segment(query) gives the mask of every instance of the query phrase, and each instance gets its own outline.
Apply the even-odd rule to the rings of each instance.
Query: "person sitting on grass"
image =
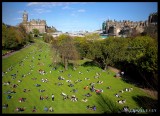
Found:
[[[116,93],[115,96],[119,98],[123,96],[120,96],[120,95]]]
[[[46,113],[48,110],[48,109],[45,105],[44,110]]]
[[[88,85],[83,88],[86,90],[88,89]]]
[[[71,101],[74,101],[72,102],[77,101],[78,101],[78,97],[77,99],[75,95],[72,95],[71,97]]]
[[[23,108],[17,107],[16,110],[17,112],[21,112],[25,110],[25,108]]]
[[[53,112],[54,111],[52,107],[50,105],[49,110],[51,112]]]
[[[45,92],[45,89],[41,89],[43,90],[39,89],[39,92]]]
[[[89,104],[86,108],[90,110],[92,110],[96,111],[96,106],[94,105],[91,107]]]
[[[35,84],[36,87],[40,87],[42,85],[38,84]]]
[[[4,108],[8,108],[8,104],[5,104],[1,107]]]
[[[97,81],[98,84],[102,84],[104,82],[102,81]]]
[[[89,101],[85,98],[81,100],[84,102],[86,102]]]
[[[90,97],[93,96],[89,93],[85,94],[86,97]]]
[[[11,99],[12,97],[13,96],[9,95],[8,94],[7,99]]]
[[[67,85],[70,87],[74,87],[74,85],[72,84]]]
[[[63,95],[63,100],[70,99],[68,95],[64,96]]]
[[[98,94],[100,94],[100,90],[98,89],[97,89],[94,91]]]
[[[108,86],[107,89],[111,89],[111,86]]]
[[[74,93],[78,92],[78,89],[74,89],[69,92],[72,92],[73,90],[73,94]]]
[[[94,106],[96,105],[92,106],[92,108],[95,112],[96,110],[96,106]]]
[[[86,105],[86,109],[91,110],[92,110],[92,108],[89,104],[87,107]]]
[[[40,95],[40,100],[43,100],[44,98],[44,97]]]
[[[19,102],[25,102],[26,100],[26,98],[19,98]]]
[[[35,106],[34,105],[32,112],[36,112],[37,110]]]
[[[90,90],[92,93],[95,89],[93,85],[92,85],[90,89]]]

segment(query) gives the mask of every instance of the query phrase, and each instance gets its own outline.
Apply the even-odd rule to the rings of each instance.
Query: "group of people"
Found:
[[[52,106],[49,107],[45,106],[44,109],[45,112],[51,111],[49,112],[54,112],[54,110]]]
[[[89,104],[86,108],[90,110],[96,111],[96,106],[95,105],[91,106]]]
[[[101,89],[96,89],[95,86],[96,83],[90,83],[90,86],[88,85],[84,87],[84,90],[86,90],[90,89],[92,93],[94,91],[98,94],[102,93],[104,91]],[[89,98],[90,97],[93,95],[88,92],[89,93],[85,94],[85,98],[80,101],[87,102]],[[44,110],[45,112],[49,112],[48,111],[52,112],[54,111],[52,107],[53,106],[47,107],[45,105]],[[78,99],[75,95],[74,96],[73,94],[70,98],[70,100],[74,102],[79,100]],[[96,106],[94,105],[92,106],[88,105],[87,108],[88,109],[95,111],[96,111]],[[41,69],[37,71],[43,76],[45,73],[46,75],[46,71],[45,71]],[[74,86],[71,82],[71,80],[66,80],[66,82],[71,83],[67,86],[71,87],[75,87]],[[20,112],[18,111],[23,111],[26,109],[24,108],[17,107],[16,110],[16,111]],[[47,96],[44,97],[40,95],[40,100],[49,99],[49,97]],[[66,100],[64,99],[69,99],[69,96],[63,93],[62,96],[63,94],[63,99]],[[95,76],[94,76],[96,79],[101,77],[100,76],[101,74],[97,72]],[[55,98],[54,94],[52,94],[50,100],[51,98],[52,102],[56,99]],[[27,99],[25,98],[21,98],[20,97],[19,102],[23,102]],[[64,80],[66,79],[61,76],[60,77],[59,75],[58,80]],[[36,112],[37,110],[35,106],[34,105],[32,112]],[[43,79],[40,81],[44,82],[48,82],[48,81],[47,77],[46,79]],[[119,100],[118,103],[125,103],[125,100]],[[75,84],[79,82],[81,82],[83,81],[79,79],[75,81]],[[131,91],[132,89],[127,88],[123,91]],[[97,81],[97,84],[101,84],[104,82],[102,81]],[[43,89],[39,89],[39,92],[45,92],[45,90]],[[42,85],[40,84],[35,84],[36,87],[40,87]],[[76,89],[72,89],[74,90],[70,90],[73,91],[75,94],[78,90]],[[14,74],[13,73],[12,77],[16,77],[18,75]],[[69,79],[71,77],[73,76],[70,74],[68,74]],[[19,85],[13,85],[13,88],[15,88]],[[83,78],[86,80],[90,80],[90,78]],[[59,83],[58,81],[58,85],[63,85],[63,83]],[[79,71],[78,73],[80,74],[84,74],[83,73]],[[27,89],[24,89],[24,92],[27,92]],[[31,79],[35,80],[38,78],[33,78]],[[63,70],[58,71],[61,72],[63,72]],[[88,73],[91,70],[87,70]],[[8,107],[8,105],[7,105],[3,107]],[[31,71],[33,68],[34,67],[31,67]],[[24,77],[25,77],[25,75],[21,76]],[[9,85],[10,83],[9,84],[7,83],[6,85]],[[31,74],[30,72],[27,74]],[[10,96],[9,96],[10,98],[9,99],[12,97]],[[22,60],[21,64],[23,62]],[[19,81],[22,82],[22,80]],[[122,75],[124,74],[123,72]],[[56,70],[55,68],[54,70]],[[27,57],[26,58],[27,60]],[[34,60],[34,57],[33,58]],[[50,72],[51,74],[51,71]]]

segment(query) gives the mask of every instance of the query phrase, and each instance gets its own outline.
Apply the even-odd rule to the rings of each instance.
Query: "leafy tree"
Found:
[[[16,32],[14,27],[10,27],[7,32],[7,35],[5,41],[5,47],[9,49],[13,49],[16,48],[17,44],[18,46],[18,41],[14,38],[16,38]]]
[[[89,41],[84,37],[74,37],[74,42],[77,49],[81,57],[81,58],[86,57],[88,56],[85,56],[89,53],[88,49],[89,51]]]
[[[27,31],[23,24],[20,23],[18,26],[18,29],[21,33],[21,39],[23,39],[23,44],[26,44],[28,40],[27,35],[28,37]]]
[[[34,35],[34,37],[38,37],[40,33],[38,29],[32,29],[32,31]]]
[[[52,35],[48,34],[44,33],[46,34],[43,34],[43,40],[47,43],[49,43],[54,39]]]
[[[58,52],[60,55],[62,63],[64,64],[65,70],[68,70],[68,66],[69,60],[73,60],[74,61],[78,59],[79,55],[74,44],[74,42],[72,38],[73,37],[71,37],[68,35],[62,34],[64,35],[60,35],[53,43],[52,41],[53,48],[55,48]]]
[[[4,50],[5,46],[5,40],[7,36],[7,28],[5,24],[2,24],[2,47]]]

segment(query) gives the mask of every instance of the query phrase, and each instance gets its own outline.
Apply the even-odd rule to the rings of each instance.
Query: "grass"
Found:
[[[26,48],[25,48],[11,56],[7,58],[2,59],[2,70],[3,72],[8,71],[7,72],[2,78],[2,83],[10,80],[11,84],[6,86],[2,85],[2,105],[6,103],[10,106],[6,109],[2,108],[2,113],[17,113],[15,111],[16,107],[25,107],[25,111],[21,113],[31,113],[34,106],[37,108],[37,112],[33,112],[38,114],[43,113],[47,113],[43,111],[45,105],[48,107],[52,106],[55,112],[46,112],[49,113],[79,113],[111,113],[120,109],[124,106],[129,106],[129,108],[141,108],[140,104],[134,99],[138,96],[142,96],[151,97],[146,95],[143,91],[136,87],[132,85],[125,82],[119,78],[114,78],[115,73],[109,70],[104,72],[99,67],[93,66],[83,66],[82,64],[89,60],[88,59],[80,60],[79,62],[80,64],[75,71],[70,68],[69,70],[62,72],[64,73],[58,71],[63,70],[63,67],[59,66],[56,70],[52,70],[54,68],[48,66],[52,63],[51,52],[48,44],[42,41],[37,39],[34,44]],[[120,104],[116,102],[120,98],[116,98],[114,95],[124,88],[129,88],[132,87],[133,91],[129,92],[125,92],[121,94],[123,99],[127,99],[125,104]],[[104,90],[101,97],[94,92],[90,92],[90,90],[84,90],[83,88],[91,83],[91,82],[95,82],[95,88],[100,89]],[[63,92],[70,96],[75,94],[78,98],[78,102],[73,102],[69,100],[64,101],[61,95],[59,95]],[[8,100],[7,98],[7,94],[3,94],[8,90],[15,90],[16,92],[15,94],[11,94],[12,98]],[[88,92],[92,94],[92,96],[88,98],[88,102],[82,102],[81,100],[86,97],[82,96]],[[86,109],[87,104],[91,106],[96,105],[98,110],[94,111]],[[49,100],[39,100],[40,95],[45,96],[49,96]],[[48,73],[44,75],[39,74],[38,71],[39,69],[45,70]],[[66,82],[67,79],[70,79],[74,85],[74,87],[68,87],[69,83]],[[22,97],[27,98],[25,102],[19,103],[18,99]],[[99,72],[101,74],[99,79],[95,79],[96,72]],[[60,82],[65,83],[61,87],[54,84]],[[55,96],[55,100],[53,103],[51,100],[51,96],[53,93]],[[25,66],[19,66],[19,62],[23,60]],[[63,76],[66,80],[58,80],[58,76]],[[17,76],[15,79],[12,79],[11,74],[15,74],[16,72]],[[42,78],[47,78],[48,82],[46,83],[41,81]],[[75,85],[74,81],[78,79],[83,80]],[[16,88],[11,88],[14,83],[20,85]],[[14,70],[10,71],[6,70],[12,65]],[[71,92],[73,88],[74,89],[78,89],[78,92],[76,93]],[[103,81],[103,84],[97,84],[97,80]],[[32,91],[27,92],[23,92],[24,89],[29,89]],[[45,89],[45,92],[41,93],[38,90],[41,89]],[[35,87],[35,84],[41,84],[41,87]],[[31,68],[30,66],[34,66],[33,71],[30,71]],[[105,88],[111,85],[111,90]],[[28,76],[22,78],[23,73]],[[18,81],[19,79],[23,81],[20,84]],[[72,75],[72,77],[68,77],[68,73]],[[32,80],[32,78],[37,78],[37,80]],[[90,80],[85,80],[85,78],[90,78]],[[79,71],[83,73],[84,74],[79,74]],[[29,71],[32,74],[28,75]],[[51,70],[53,71],[50,73]],[[40,58],[40,60],[37,59]],[[33,60],[33,62],[30,61]],[[89,70],[89,72],[86,71]]]

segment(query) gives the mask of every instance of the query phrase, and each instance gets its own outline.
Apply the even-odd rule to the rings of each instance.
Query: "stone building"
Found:
[[[157,13],[153,13],[149,15],[148,19],[148,23],[151,24],[157,24],[158,20],[158,13],[156,12]]]
[[[134,30],[135,30],[139,33],[145,32],[144,31],[145,27],[149,25],[157,25],[158,19],[158,13],[156,12],[157,13],[153,13],[148,16],[148,20],[144,21],[135,22],[128,20],[119,21],[113,20],[114,21],[110,20],[104,21],[102,25],[102,29],[104,34],[108,34],[110,36],[119,36],[121,35],[121,31],[122,32],[126,35],[130,33]]]
[[[102,30],[104,31],[102,32],[111,36],[119,36],[121,31],[122,31],[122,30],[126,32],[124,33],[131,33],[133,29],[135,29],[140,33],[142,33],[144,31],[144,27],[147,26],[147,21],[143,21],[135,22],[128,20],[119,21],[113,20],[114,21],[110,20],[106,20],[108,21],[104,21],[103,23]]]
[[[29,21],[28,20],[28,14],[25,10],[23,14],[23,19],[22,23],[25,27],[27,31],[28,32],[32,32],[33,29],[38,29],[40,33],[45,33],[46,31],[47,25],[45,20],[36,19],[38,20],[33,19]]]

